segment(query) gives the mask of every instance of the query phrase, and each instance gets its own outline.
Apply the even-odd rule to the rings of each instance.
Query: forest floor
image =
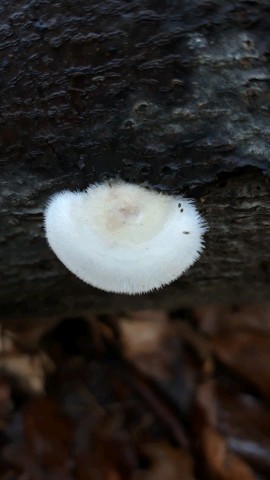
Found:
[[[270,305],[226,308],[218,307],[205,307],[169,313],[156,310],[127,313],[117,316],[93,316],[61,319],[53,325],[33,328],[19,332],[2,329],[0,340],[0,480],[9,480],[262,480],[270,477]]]

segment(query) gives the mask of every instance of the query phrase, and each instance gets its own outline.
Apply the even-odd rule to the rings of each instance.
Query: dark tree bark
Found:
[[[270,158],[270,89],[270,36],[270,6],[268,0],[209,0],[61,0],[2,0],[0,7],[1,143],[1,273],[0,312],[2,316],[72,314],[91,309],[104,311],[159,306],[170,308],[208,302],[262,301],[270,297],[270,190],[269,186]],[[82,189],[92,182],[116,176],[137,183],[145,183],[169,193],[182,193],[195,198],[209,225],[205,252],[199,261],[178,281],[157,292],[135,297],[108,294],[85,285],[64,268],[49,249],[44,238],[42,214],[49,195],[63,189]]]

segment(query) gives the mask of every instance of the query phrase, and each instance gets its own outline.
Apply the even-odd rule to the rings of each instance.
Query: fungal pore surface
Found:
[[[52,196],[45,212],[45,227],[48,244],[67,268],[85,282],[106,291],[131,294],[142,293],[159,288],[174,281],[197,260],[203,248],[203,234],[206,229],[205,224],[195,207],[193,201],[179,196],[171,196],[152,191],[140,186],[123,182],[105,183],[90,185],[85,192],[64,191]]]

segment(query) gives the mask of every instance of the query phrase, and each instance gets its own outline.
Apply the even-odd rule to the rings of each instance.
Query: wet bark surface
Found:
[[[263,300],[269,297],[270,191],[269,185],[270,157],[269,99],[270,9],[268,1],[136,1],[23,1],[13,2],[5,0],[0,5],[1,179],[1,220],[0,224],[1,270],[0,315],[15,316],[99,310],[116,310],[160,305],[171,307],[217,301]],[[111,295],[84,285],[65,269],[48,249],[42,226],[43,209],[50,195],[64,189],[84,189],[88,184],[112,177],[149,185],[169,193],[183,193],[196,199],[199,209],[209,224],[205,252],[197,264],[178,281],[161,291],[138,297]]]

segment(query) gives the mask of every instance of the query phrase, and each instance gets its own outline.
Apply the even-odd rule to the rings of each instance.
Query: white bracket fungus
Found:
[[[180,196],[171,196],[148,190],[140,186],[123,182],[105,183],[89,186],[85,192],[64,191],[53,196],[50,200],[45,212],[45,227],[48,244],[67,268],[85,282],[106,291],[131,294],[142,293],[159,288],[174,281],[197,260],[203,248],[203,234],[206,229],[205,223],[196,209],[193,202]]]

